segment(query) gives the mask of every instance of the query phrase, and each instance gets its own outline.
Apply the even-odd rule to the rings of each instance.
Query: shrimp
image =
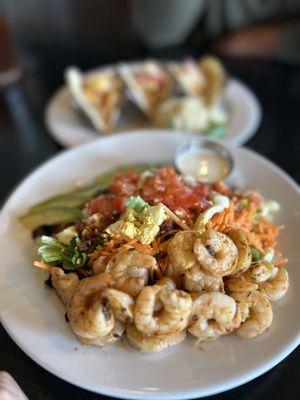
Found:
[[[133,297],[128,294],[112,288],[108,288],[102,292],[102,296],[104,300],[109,306],[113,314],[116,319],[125,323],[133,323],[133,311],[134,301]]]
[[[251,292],[258,289],[258,284],[255,283],[245,279],[243,276],[227,279],[225,281],[225,287],[230,290],[228,291],[235,292]]]
[[[289,285],[289,278],[287,270],[283,267],[279,267],[276,275],[270,279],[269,279],[260,285],[258,291],[266,298],[271,301],[274,301],[279,299],[283,297],[286,293],[288,289]]]
[[[113,313],[108,307],[107,301],[101,297],[101,292],[113,285],[112,277],[108,274],[100,274],[95,276],[83,279],[79,283],[68,304],[68,315],[71,327],[77,336],[88,339],[94,339],[101,336],[105,336],[113,330],[115,323]]]
[[[182,278],[183,274],[178,270],[177,270],[170,262],[165,270],[165,276],[171,279],[175,282],[177,288],[181,288],[182,286]]]
[[[233,292],[231,293],[230,294],[230,298],[231,297],[235,300],[240,311],[240,326],[249,316],[250,309],[252,302],[251,297],[251,293],[245,292]]]
[[[104,273],[105,271],[107,262],[106,261],[106,257],[104,256],[99,256],[98,258],[91,263],[91,267],[94,275],[96,275],[100,273]]]
[[[252,254],[247,242],[246,232],[241,229],[236,229],[238,230],[231,230],[228,234],[228,235],[234,243],[236,245],[238,252],[238,258],[236,266],[232,273],[230,275],[235,277],[240,275],[244,272],[250,267],[252,259]]]
[[[164,334],[158,334],[149,336],[137,330],[134,325],[128,325],[126,331],[128,340],[131,344],[133,346],[137,349],[143,352],[157,352],[167,348],[168,347],[175,345],[185,340],[186,336],[186,331],[184,330],[179,332]]]
[[[270,279],[273,279],[276,275],[278,271],[278,267],[277,267],[270,263],[266,262],[260,262],[258,263],[252,264],[250,271],[249,270],[250,279],[256,283],[262,283]]]
[[[201,341],[211,340],[215,339],[231,330],[236,312],[236,304],[235,300],[225,294],[218,292],[210,292],[202,294],[194,300],[192,311],[190,317],[190,321],[188,330],[192,335],[196,337]]]
[[[250,339],[255,337],[261,334],[272,324],[273,316],[272,308],[271,304],[268,299],[261,295],[258,291],[255,291],[250,294],[251,304],[249,308],[249,315],[246,319],[236,331],[237,335],[245,339]]]
[[[77,339],[83,344],[87,344],[91,345],[102,346],[102,347],[109,344],[113,344],[119,340],[120,340],[125,330],[125,326],[126,325],[121,322],[116,320],[115,323],[114,327],[110,333],[104,336],[100,336],[92,339],[83,337],[76,335]]]
[[[149,273],[152,273],[157,267],[157,263],[154,257],[135,250],[124,253],[120,252],[111,258],[106,267],[106,272],[111,274],[115,282],[115,288],[124,292],[125,292],[134,297],[138,295],[138,294],[148,282]]]
[[[174,281],[171,279],[167,277],[163,277],[154,284],[157,285],[165,287],[171,290],[175,290],[176,289],[176,285]]]
[[[63,270],[57,267],[53,267],[51,270],[51,278],[52,284],[56,291],[58,296],[66,307],[76,288],[79,283],[79,279],[76,273],[71,273],[65,274]]]
[[[194,266],[185,272],[183,280],[184,280],[184,285],[185,289],[189,292],[213,291],[217,291],[224,292],[224,286],[222,277],[218,276],[214,276],[208,275],[203,272],[198,264],[195,264]]]
[[[187,325],[189,316],[192,306],[192,300],[189,294],[179,290],[171,290],[166,287],[158,285],[145,287],[137,297],[134,312],[134,322],[137,329],[142,332],[148,335],[157,334],[164,334],[182,331]]]
[[[196,238],[199,237],[199,233],[195,231],[179,231],[170,241],[167,250],[170,260],[174,268],[182,273],[183,273],[190,268],[196,263],[196,259],[193,250],[194,243]]]
[[[199,264],[208,273],[212,275],[223,276],[231,274],[236,266],[238,256],[238,252],[237,248],[231,239],[226,235],[217,231],[211,230],[207,230],[200,236],[202,237],[196,239],[194,245],[194,253]]]

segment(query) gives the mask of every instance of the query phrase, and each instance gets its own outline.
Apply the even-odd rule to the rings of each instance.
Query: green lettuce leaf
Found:
[[[132,196],[128,198],[125,203],[126,207],[134,209],[135,211],[139,213],[143,211],[144,209],[148,207],[148,203],[143,200],[140,196]]]
[[[61,242],[57,239],[53,237],[46,236],[42,236],[40,245],[38,249],[38,253],[41,257],[44,262],[48,263],[61,264],[64,269],[69,270],[74,270],[80,267],[84,267],[88,261],[88,257],[86,253],[80,251],[77,246],[79,239],[78,237],[73,237],[69,245]]]
[[[262,258],[263,254],[252,246],[249,246],[250,249],[252,254],[252,259],[254,262],[258,261]]]

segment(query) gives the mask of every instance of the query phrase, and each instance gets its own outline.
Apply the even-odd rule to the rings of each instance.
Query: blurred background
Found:
[[[1,171],[0,202],[2,202],[18,181],[43,161],[63,149],[48,135],[43,119],[45,105],[56,89],[63,84],[63,71],[66,66],[74,64],[85,70],[109,63],[153,57],[160,59],[181,59],[186,56],[198,57],[208,52],[219,56],[230,74],[242,80],[252,88],[261,103],[263,111],[262,122],[256,134],[247,145],[268,157],[288,172],[296,181],[300,181],[299,153],[300,149],[299,119],[300,103],[300,0],[105,0],[0,0],[0,167]],[[76,390],[42,370],[21,353],[2,329],[0,347],[9,349],[1,356],[0,368],[9,369],[32,397],[37,399],[66,398],[68,394],[74,398],[83,398],[83,392]],[[278,399],[287,386],[295,393],[299,392],[299,382],[296,378],[295,370],[299,372],[294,352],[287,360],[268,373],[272,383],[260,388],[266,399],[274,389]],[[245,398],[240,389],[236,389],[237,396]],[[221,398],[239,398],[225,395]]]

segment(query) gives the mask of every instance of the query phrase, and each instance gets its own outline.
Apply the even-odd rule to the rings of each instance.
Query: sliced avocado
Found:
[[[133,169],[132,165],[131,167],[123,167],[108,173],[101,175],[97,177],[89,184],[76,189],[71,192],[64,194],[52,197],[30,208],[28,213],[45,210],[45,208],[56,207],[77,207],[77,208],[81,207],[88,201],[99,193],[103,191],[107,190],[112,183],[115,177],[117,172],[125,172]],[[150,168],[143,165],[139,166],[133,168],[140,172],[148,168]]]
[[[77,208],[59,207],[55,208],[51,207],[52,208],[46,208],[32,212],[30,212],[20,217],[19,220],[24,226],[32,230],[33,230],[42,225],[54,225],[56,224],[74,222],[79,220],[82,218],[82,214],[81,210]]]
[[[82,217],[81,210],[86,202],[97,195],[99,193],[108,189],[118,172],[124,172],[134,170],[141,172],[151,167],[144,165],[140,165],[138,166],[127,166],[119,168],[106,174],[102,174],[94,179],[90,184],[83,186],[65,194],[55,196],[44,201],[30,208],[28,212],[19,218],[19,221],[25,226],[33,230],[42,225],[51,225],[79,221]]]

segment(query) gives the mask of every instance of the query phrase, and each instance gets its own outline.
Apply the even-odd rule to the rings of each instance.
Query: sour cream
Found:
[[[186,180],[191,182],[196,181],[211,183],[224,179],[229,173],[232,167],[232,160],[227,150],[220,144],[206,140],[202,140],[196,143],[194,143],[181,147],[177,153],[176,158],[176,166],[183,175]]]

